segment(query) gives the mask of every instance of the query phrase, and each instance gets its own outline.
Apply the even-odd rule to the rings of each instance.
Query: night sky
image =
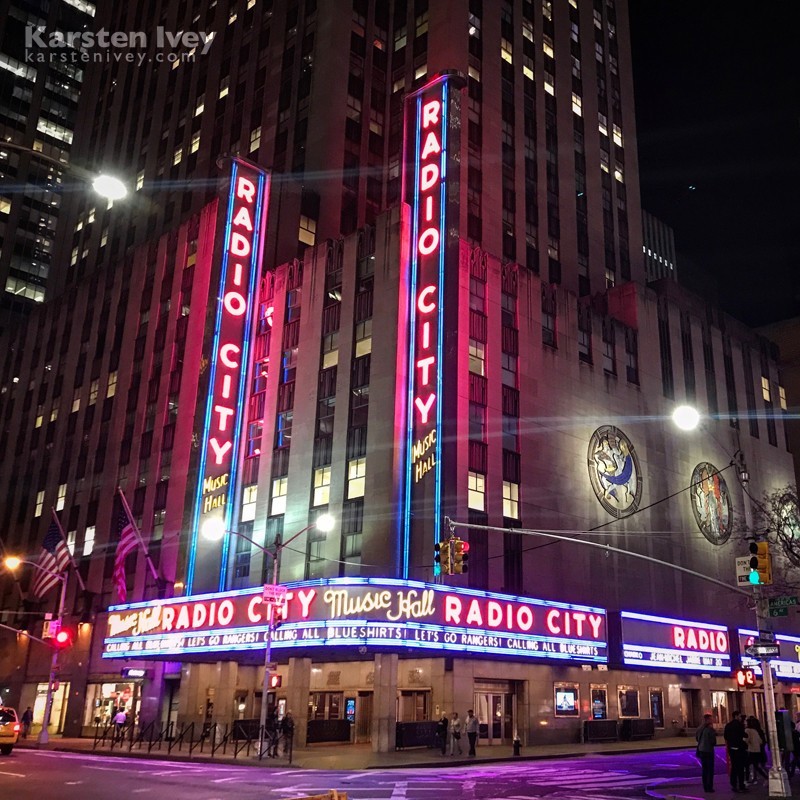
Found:
[[[748,3],[717,0],[629,0],[631,20],[642,197],[643,207],[675,229],[680,281],[693,289],[716,284],[720,304],[728,312],[752,326],[800,315],[800,23],[800,4],[795,0],[762,0]],[[703,269],[713,277],[710,282],[702,276]]]

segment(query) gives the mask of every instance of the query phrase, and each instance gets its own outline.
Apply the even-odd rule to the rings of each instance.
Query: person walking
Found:
[[[757,775],[760,774],[764,779],[768,779],[768,774],[763,767],[766,759],[764,750],[765,742],[765,738],[759,722],[754,716],[747,718],[745,734],[747,745],[747,761],[746,774],[749,783],[758,784]]]
[[[447,715],[443,714],[441,720],[437,723],[436,734],[441,746],[441,754],[446,756],[447,750],[449,722]]]
[[[468,755],[472,757],[476,757],[476,746],[479,729],[479,720],[475,717],[472,709],[468,710],[465,722],[465,732],[466,732],[469,744],[469,750]]]
[[[123,707],[120,707],[114,717],[115,731],[115,736],[117,741],[122,741],[124,738],[124,729],[127,722],[127,715]]]
[[[458,712],[453,712],[449,726],[450,748],[450,755],[454,756],[456,747],[460,756],[463,752],[460,742],[462,731],[462,723],[458,716]]]
[[[723,734],[726,744],[730,761],[730,784],[734,792],[746,792],[745,781],[747,758],[747,746],[745,728],[738,712],[733,712],[731,719],[725,726]]]
[[[26,740],[30,732],[33,719],[33,713],[32,709],[29,705],[21,717],[22,729],[22,738]]]
[[[705,714],[701,725],[697,728],[695,736],[697,744],[696,753],[701,765],[701,769],[703,788],[706,793],[713,793],[714,765],[716,738],[716,733],[714,729],[711,714]]]

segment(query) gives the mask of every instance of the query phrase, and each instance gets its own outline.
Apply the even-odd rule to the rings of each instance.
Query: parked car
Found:
[[[17,742],[20,734],[21,726],[15,709],[10,707],[0,706],[0,753],[7,755],[11,754],[13,747]]]

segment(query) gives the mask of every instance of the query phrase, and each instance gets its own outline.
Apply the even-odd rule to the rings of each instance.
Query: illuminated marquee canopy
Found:
[[[800,637],[783,634],[775,634],[775,643],[780,647],[780,654],[778,658],[769,660],[771,667],[776,678],[785,681],[800,681]],[[762,675],[760,660],[746,655],[744,649],[758,641],[758,634],[755,630],[739,629],[738,633],[742,667],[752,669],[758,677]]]
[[[301,648],[327,646],[356,646],[453,651],[469,654],[490,654],[549,660],[603,663],[607,662],[606,615],[602,609],[402,580],[361,578],[338,578],[285,584],[288,589],[282,615],[285,620],[273,634],[272,648]],[[102,651],[105,658],[137,658],[264,649],[268,611],[259,588],[111,607]]]
[[[621,615],[622,630],[623,664],[633,666],[692,671],[730,673],[731,663],[729,635],[726,627],[709,623],[688,621],[623,611]]]

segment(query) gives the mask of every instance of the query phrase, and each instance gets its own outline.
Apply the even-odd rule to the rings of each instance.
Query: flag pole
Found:
[[[118,492],[122,503],[138,541],[145,555],[145,558],[153,578],[158,586],[160,579],[157,571],[150,557],[132,513],[129,505],[121,487],[118,487]]]
[[[69,555],[70,562],[75,574],[82,592],[86,593],[86,587],[70,549],[66,536],[55,509],[51,506],[51,514],[58,528],[60,535]]]

